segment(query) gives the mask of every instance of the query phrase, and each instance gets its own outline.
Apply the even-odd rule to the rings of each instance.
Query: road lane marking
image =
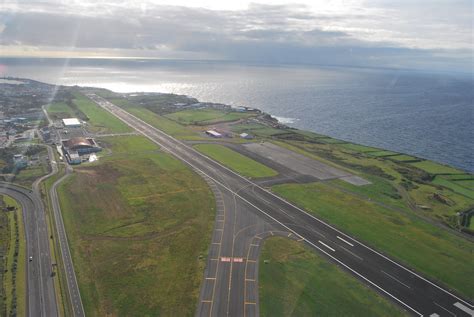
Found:
[[[388,276],[399,283],[408,288],[411,289],[411,287],[401,281],[395,277],[388,273],[382,270],[381,271],[381,272]]]
[[[318,242],[332,251],[334,252],[337,251],[325,243],[319,240],[318,241]]]
[[[452,304],[456,307],[470,315],[474,317],[474,310],[469,308],[461,303],[459,302],[454,303],[456,304]]]
[[[435,302],[433,302],[435,305],[447,312],[453,316],[456,316],[456,314],[455,314],[446,308]]]
[[[344,242],[352,247],[354,246],[354,245],[346,240],[339,236],[336,236],[338,239]]]

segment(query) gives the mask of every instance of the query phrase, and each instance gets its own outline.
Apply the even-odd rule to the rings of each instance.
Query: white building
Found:
[[[64,118],[66,119],[62,119],[62,120],[64,127],[70,128],[79,127],[81,126],[81,122],[76,118]]]

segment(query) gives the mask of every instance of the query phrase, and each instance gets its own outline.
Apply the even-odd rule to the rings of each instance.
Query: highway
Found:
[[[220,191],[239,201],[239,205],[244,205],[246,212],[257,215],[278,231],[290,233],[333,261],[368,285],[400,305],[409,313],[420,316],[474,316],[474,308],[473,304],[416,272],[398,263],[394,260],[366,245],[277,196],[250,180],[237,174],[224,166],[201,154],[191,147],[155,128],[138,118],[98,96],[93,94],[88,94],[89,98],[139,132],[185,163],[217,185]],[[239,310],[227,309],[226,316],[239,316]],[[234,284],[229,283],[230,292]],[[211,315],[219,315],[214,311]],[[258,315],[255,311],[252,315]]]
[[[27,303],[26,312],[27,316],[35,316],[53,317],[58,315],[52,272],[52,264],[50,255],[49,238],[43,204],[38,193],[13,184],[1,182],[0,185],[0,193],[7,195],[18,201],[22,208],[26,239],[26,260],[27,276],[26,280],[27,298]],[[32,261],[28,261],[28,257],[32,257]]]

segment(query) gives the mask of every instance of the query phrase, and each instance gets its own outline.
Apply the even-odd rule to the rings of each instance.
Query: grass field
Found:
[[[394,207],[403,208],[408,208],[406,203],[399,194],[396,188],[395,188],[387,181],[379,177],[372,176],[374,177],[366,177],[372,184],[361,186],[356,186],[344,181],[338,180],[332,180],[327,183],[333,184],[339,187],[356,194],[361,195],[374,201],[383,203]]]
[[[473,200],[472,202],[474,205],[474,190],[467,188],[464,186],[462,186],[463,182],[467,183],[469,181],[451,181],[446,179],[441,176],[436,176],[434,180],[433,181],[434,184],[441,185],[450,189],[455,192],[465,196]]]
[[[195,140],[206,139],[201,137],[194,131],[178,123],[163,116],[160,116],[145,108],[131,107],[126,110],[134,115],[148,123],[153,126],[179,139]]]
[[[203,274],[215,211],[213,196],[206,183],[186,166],[167,154],[149,152],[158,150],[145,139],[139,140],[135,137],[128,137],[127,141],[120,145],[118,139],[108,138],[107,142],[111,146],[112,154],[101,159],[98,164],[76,168],[74,173],[59,189],[59,194],[85,309],[88,316],[192,316],[196,307],[201,279]],[[121,155],[130,152],[134,155]]]
[[[367,152],[371,152],[380,151],[380,149],[375,148],[361,145],[350,143],[340,144],[341,148],[342,147],[353,151],[362,153]]]
[[[25,243],[26,245],[21,206],[12,198],[6,195],[2,198],[6,205],[13,206],[17,208],[15,212],[9,212],[5,215],[8,217],[8,225],[9,239],[8,248],[5,261],[5,267],[3,285],[5,292],[6,298],[2,298],[5,302],[7,315],[11,315],[13,309],[18,316],[24,316],[26,308],[26,267],[25,269],[26,254]],[[16,247],[17,234],[19,241]],[[14,252],[18,252],[16,257]]]
[[[113,150],[114,155],[118,154],[131,155],[138,153],[155,152],[159,149],[158,145],[154,143],[148,139],[142,136],[136,135],[126,135],[128,136],[112,137],[102,137],[98,140],[102,146]]]
[[[9,257],[9,249],[11,245],[10,238],[12,236],[11,227],[9,223],[9,216],[7,212],[0,211],[0,316],[7,316],[7,303],[9,302],[10,296],[6,296],[12,291],[10,289],[7,293],[5,287],[6,281],[11,279],[8,273],[9,267],[7,262]],[[3,204],[3,196],[0,195],[0,199]]]
[[[238,124],[234,125],[231,127],[232,131],[237,133],[241,133],[245,132],[250,134],[262,137],[267,137],[278,134],[286,133],[286,131],[285,130],[277,129],[265,126],[265,125],[254,123],[248,123],[246,124]]]
[[[254,178],[276,176],[277,172],[270,168],[222,145],[212,144],[199,144],[194,146],[197,150],[230,168],[241,175]]]
[[[56,119],[63,118],[71,117],[75,116],[74,110],[68,106],[65,102],[57,102],[51,104],[46,107],[46,109],[50,116]]]
[[[410,164],[431,174],[462,174],[463,172],[454,168],[440,164],[430,161],[422,161],[420,162],[410,163]]]
[[[389,160],[390,159],[399,162],[407,162],[419,160],[418,158],[412,156],[401,154],[400,155],[390,156]]]
[[[395,152],[389,151],[376,151],[374,152],[368,152],[367,154],[371,156],[378,157],[383,157],[395,155],[396,155],[400,154]]]
[[[75,98],[73,101],[79,110],[87,116],[91,129],[97,132],[117,133],[130,132],[132,131],[130,127],[114,116],[105,110],[104,110],[97,105],[86,97],[79,93],[74,93]]]
[[[410,217],[406,214],[392,211],[384,208],[373,203],[345,193],[320,183],[313,183],[301,185],[297,184],[278,185],[271,188],[274,192],[306,209],[310,212],[336,226],[344,231],[398,259],[419,271],[457,290],[471,299],[474,295],[474,265],[474,245],[470,242],[446,231],[414,217]]]
[[[190,110],[185,110],[173,113],[166,115],[167,118],[174,120],[186,125],[191,124],[209,124],[217,122],[223,122],[234,121],[238,120],[242,118],[247,118],[253,115],[248,113],[238,112],[232,111],[234,112],[225,111],[214,109],[194,109]]]
[[[306,247],[300,243],[280,237],[273,237],[264,242],[259,262],[259,295],[261,316],[296,316],[403,316],[407,315],[391,302],[362,284],[358,280]]]

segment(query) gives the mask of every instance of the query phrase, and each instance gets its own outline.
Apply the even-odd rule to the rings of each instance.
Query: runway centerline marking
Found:
[[[444,310],[453,316],[456,316],[456,314],[454,314],[454,313],[450,311],[446,308],[435,302],[433,302],[435,305]]]
[[[382,270],[381,271],[381,272],[388,276],[399,283],[408,288],[411,289],[411,287],[401,281],[395,277],[386,272]]]
[[[363,261],[363,258],[362,258],[349,250],[343,246],[340,246],[340,248],[341,248],[355,257],[362,261]]]
[[[325,243],[319,240],[318,241],[318,242],[327,248],[334,252],[336,251],[336,250]]]
[[[352,247],[354,246],[354,245],[346,240],[339,236],[336,236],[338,239],[344,242]]]

